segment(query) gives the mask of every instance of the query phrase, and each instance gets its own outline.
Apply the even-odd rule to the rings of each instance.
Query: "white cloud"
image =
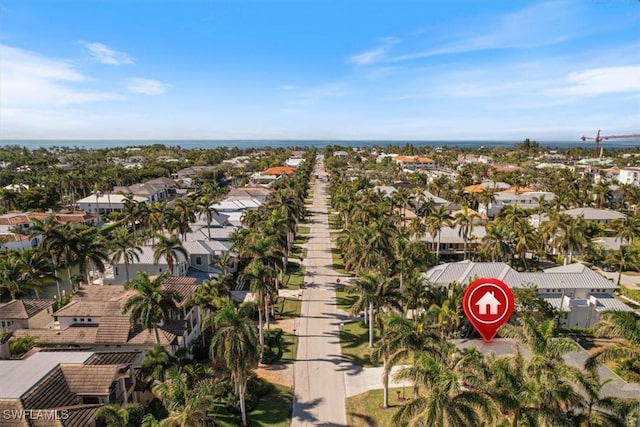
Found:
[[[69,61],[47,58],[33,52],[5,45],[0,45],[0,91],[4,108],[28,107],[46,109],[56,107],[119,99],[120,95],[109,91],[88,89],[84,85],[89,85],[92,80],[79,72]]]
[[[640,92],[640,65],[631,65],[629,66],[608,67],[594,68],[570,73],[565,78],[566,86],[556,89],[553,92],[557,94],[576,95],[598,95],[614,93],[636,93]]]
[[[379,61],[385,58],[390,49],[399,42],[399,39],[390,37],[381,39],[381,44],[377,48],[354,55],[349,58],[348,61],[357,65],[366,65],[374,63]]]
[[[134,59],[127,54],[126,53],[117,51],[101,43],[80,41],[80,44],[84,46],[88,50],[89,54],[94,61],[104,64],[111,65],[116,65],[116,66],[134,63]]]
[[[165,83],[156,80],[143,78],[129,78],[128,81],[128,90],[133,93],[139,94],[150,95],[159,95],[164,94],[169,85]]]

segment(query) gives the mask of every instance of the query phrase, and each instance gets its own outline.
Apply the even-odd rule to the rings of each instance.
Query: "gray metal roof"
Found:
[[[435,284],[446,285],[454,282],[467,284],[472,277],[495,277],[502,280],[511,287],[521,287],[528,284],[533,284],[539,289],[616,289],[617,287],[614,283],[579,263],[545,270],[541,272],[534,272],[520,273],[504,263],[480,263],[468,261],[444,264],[431,268],[425,275],[426,279]]]

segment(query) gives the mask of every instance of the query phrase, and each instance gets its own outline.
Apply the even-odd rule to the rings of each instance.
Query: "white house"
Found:
[[[138,271],[142,271],[146,273],[150,276],[154,276],[168,271],[169,268],[165,257],[161,256],[156,264],[154,261],[154,249],[150,246],[141,246],[142,252],[138,254],[140,260],[136,260],[129,265],[129,271],[130,279],[134,279]],[[126,270],[122,256],[118,261],[109,266],[101,276],[96,279],[97,283],[108,284],[106,285],[121,284],[126,283]],[[189,260],[184,257],[181,253],[176,252],[175,255],[172,275],[180,277],[186,275],[189,265]]]
[[[613,221],[623,219],[626,217],[623,213],[608,209],[584,208],[569,209],[561,212],[575,218],[582,217],[586,221],[607,224]],[[535,228],[539,228],[542,223],[548,221],[548,216],[545,214],[535,214],[529,217],[529,221]]]
[[[539,201],[543,199],[547,202],[555,200],[556,196],[555,194],[550,192],[530,191],[521,193],[508,191],[508,192],[494,193],[495,201],[485,204],[480,203],[477,212],[490,218],[496,217],[505,206],[512,205],[517,205],[526,209],[539,209]]]
[[[122,212],[127,195],[115,193],[95,193],[82,199],[77,200],[78,208],[88,213],[99,214],[107,214],[113,212]],[[150,200],[144,197],[132,195],[133,201],[140,203],[148,202]]]
[[[500,279],[511,288],[533,286],[537,289],[539,296],[556,308],[567,314],[562,319],[564,327],[592,327],[600,320],[599,313],[606,311],[633,311],[631,308],[614,298],[612,293],[618,288],[615,284],[582,264],[578,263],[546,269],[541,272],[518,272],[505,263],[485,263],[466,261],[453,263],[441,264],[430,269],[423,275],[427,281],[435,285],[446,286],[454,282],[462,284],[469,284],[474,278],[485,277],[492,277]]]
[[[633,184],[639,186],[640,186],[640,167],[627,167],[623,168],[621,167],[617,178],[619,183],[629,184]]]

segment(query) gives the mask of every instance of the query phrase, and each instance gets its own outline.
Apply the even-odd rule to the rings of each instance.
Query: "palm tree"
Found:
[[[74,259],[85,279],[88,285],[90,282],[90,268],[93,267],[103,274],[105,270],[105,263],[109,261],[107,253],[107,245],[106,241],[97,229],[93,227],[81,226],[77,226],[70,242],[70,254]]]
[[[358,298],[352,307],[352,312],[355,314],[365,310],[365,322],[368,310],[369,338],[369,348],[374,347],[374,310],[380,310],[386,307],[392,308],[399,311],[403,308],[400,303],[401,295],[395,288],[393,282],[389,280],[382,274],[369,271],[363,271],[358,279],[353,282],[351,286],[347,287],[347,293],[358,294]]]
[[[213,216],[215,212],[211,207],[213,200],[211,197],[205,195],[197,198],[195,209],[196,213],[200,215],[204,215],[207,225],[208,240],[211,240],[211,224],[213,221]]]
[[[568,255],[568,260],[570,264],[572,261],[573,255],[581,252],[588,242],[586,236],[584,219],[580,216],[575,220],[569,217],[570,221],[566,222],[562,221],[558,226],[560,231],[558,235],[554,238],[553,243],[554,247],[566,255]]]
[[[509,244],[509,231],[505,224],[499,220],[486,225],[486,235],[482,238],[480,248],[481,252],[493,262],[504,261],[511,257],[512,250]]]
[[[429,351],[419,352],[415,355],[413,365],[401,369],[395,377],[398,380],[408,380],[425,389],[425,393],[416,397],[410,402],[400,408],[393,418],[393,422],[398,425],[455,427],[460,426],[478,426],[487,421],[491,422],[497,417],[497,409],[491,398],[481,391],[483,372],[482,358],[476,350],[457,350],[453,342],[441,341]]]
[[[606,312],[601,314],[601,320],[594,332],[596,336],[612,338],[617,338],[612,345],[603,347],[596,351],[585,364],[586,368],[591,369],[596,367],[598,362],[614,362],[617,368],[624,372],[629,376],[633,377],[636,382],[640,380],[640,367],[637,362],[640,357],[640,320],[633,313],[625,312]]]
[[[254,327],[249,319],[241,317],[231,301],[222,300],[219,310],[215,316],[215,325],[218,331],[213,338],[210,347],[210,356],[212,360],[222,359],[225,363],[226,367],[230,370],[231,378],[234,383],[234,391],[240,402],[240,407],[243,427],[248,425],[245,398],[250,369],[256,366],[258,360],[257,355],[258,338]]]
[[[160,425],[170,427],[205,427],[211,425],[212,420],[209,414],[216,403],[215,396],[219,394],[220,382],[210,379],[195,381],[185,370],[173,368],[168,372],[166,381],[154,384],[153,392],[163,403],[169,414],[167,418],[161,421]]]
[[[392,314],[384,319],[386,332],[382,338],[380,345],[373,351],[372,358],[374,362],[383,361],[383,408],[389,407],[389,382],[391,370],[398,362],[410,354],[423,346],[424,342],[423,338],[417,331],[414,323],[402,315]]]
[[[111,262],[113,266],[123,260],[125,268],[126,279],[126,283],[130,283],[130,276],[129,267],[132,262],[140,260],[139,254],[142,254],[142,249],[139,245],[139,240],[137,235],[130,232],[126,227],[118,227],[114,232],[114,237],[110,240],[111,252]]]
[[[273,274],[273,270],[268,266],[258,261],[254,261],[247,266],[241,275],[242,280],[247,280],[250,284],[250,290],[253,295],[256,302],[258,302],[259,334],[259,338],[260,348],[259,353],[261,358],[263,356],[264,346],[264,332],[262,324],[262,313],[264,313],[266,323],[269,324],[269,307],[272,299],[276,292],[275,288],[272,283],[271,278]]]
[[[22,280],[22,271],[15,255],[12,256],[10,251],[4,250],[0,259],[0,289],[9,292],[11,299],[15,300],[18,294],[24,291],[25,287],[25,284]]]
[[[138,403],[129,403],[123,406],[115,404],[110,404],[102,406],[94,413],[94,420],[102,420],[109,427],[136,427],[140,425],[145,411],[143,406]]]
[[[514,249],[516,253],[518,253],[525,270],[527,269],[526,256],[527,252],[531,251],[538,247],[539,243],[539,237],[536,229],[530,224],[528,220],[523,218],[517,221],[513,229]]]
[[[617,222],[616,227],[617,228],[616,239],[620,239],[622,243],[631,244],[633,243],[634,238],[638,238],[640,235],[640,216],[636,215],[637,216],[627,216],[622,220]]]
[[[179,299],[179,295],[172,291],[163,288],[162,284],[168,275],[164,273],[151,280],[146,272],[138,271],[138,277],[129,284],[128,288],[135,290],[137,294],[128,299],[124,304],[122,308],[122,313],[130,313],[131,324],[134,325],[140,323],[144,329],[149,329],[153,328],[155,334],[156,344],[160,344],[160,339],[158,329],[158,323],[164,322],[170,318],[172,311],[176,311],[177,307],[176,303]]]
[[[480,217],[477,213],[466,206],[463,206],[462,210],[458,212],[454,215],[454,221],[457,226],[459,226],[459,234],[463,239],[464,243],[464,247],[463,252],[465,261],[467,258],[467,251],[468,241],[470,238],[473,231],[474,225],[474,220]]]
[[[431,294],[427,284],[420,275],[414,272],[407,279],[405,289],[403,293],[403,296],[405,304],[405,312],[408,313],[410,309],[412,312],[411,317],[414,322],[416,321],[416,310],[429,304]]]
[[[39,300],[39,291],[43,286],[58,280],[48,254],[38,249],[27,248],[15,254],[20,258],[17,260],[21,273],[23,282],[36,293],[36,296]]]
[[[145,374],[157,381],[163,382],[165,379],[165,373],[171,368],[177,366],[177,362],[176,358],[169,354],[163,346],[159,344],[155,344],[152,348],[146,350],[142,362],[142,369]]]
[[[632,267],[636,267],[640,266],[640,258],[638,253],[630,247],[626,245],[620,245],[620,249],[609,253],[605,260],[606,263],[618,267],[618,271],[617,286],[620,286],[622,272],[627,270]]]
[[[426,223],[427,229],[432,237],[432,243],[435,247],[436,257],[436,263],[439,263],[440,251],[440,245],[441,237],[440,233],[442,228],[451,226],[452,222],[448,212],[444,206],[440,206],[432,212],[427,218]],[[435,246],[436,240],[437,236],[437,246]]]
[[[174,269],[175,261],[179,259],[180,254],[186,261],[188,258],[188,254],[184,247],[180,238],[176,235],[172,235],[169,237],[162,235],[158,235],[158,241],[153,245],[154,255],[154,263],[158,264],[161,258],[164,257],[167,263],[169,275],[174,275]]]
[[[640,403],[637,399],[624,399],[613,397],[603,397],[603,388],[607,383],[612,382],[615,378],[610,378],[604,381],[601,380],[596,370],[588,370],[581,374],[579,383],[586,397],[578,406],[570,411],[570,415],[573,425],[583,427],[609,426],[614,427],[625,427],[629,425],[628,422],[632,415],[637,413]]]

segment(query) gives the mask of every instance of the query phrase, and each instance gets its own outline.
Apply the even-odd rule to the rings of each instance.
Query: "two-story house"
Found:
[[[19,300],[14,300],[4,303],[0,303],[0,332],[12,332],[18,329],[41,328],[45,327],[53,322],[53,307],[54,300],[37,300],[21,299]]]

